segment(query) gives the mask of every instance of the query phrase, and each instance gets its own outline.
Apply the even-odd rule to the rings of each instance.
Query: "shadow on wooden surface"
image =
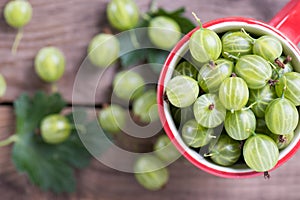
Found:
[[[300,155],[298,154],[287,163],[271,174],[272,178],[267,181],[260,177],[244,180],[232,180],[215,177],[196,168],[182,158],[170,166],[171,176],[168,185],[162,190],[155,192],[147,191],[137,184],[133,175],[116,171],[107,167],[95,160],[91,163],[90,167],[77,173],[78,184],[76,193],[68,195],[64,194],[59,196],[48,192],[43,192],[30,184],[25,176],[17,173],[10,159],[11,147],[5,147],[0,150],[0,187],[1,199],[65,199],[75,199],[126,200],[140,198],[144,200],[163,199],[178,199],[182,200],[199,199],[250,199],[272,200],[282,199],[295,200],[300,198],[300,192],[298,188],[300,183]],[[39,80],[33,71],[33,59],[38,50],[44,46],[49,45],[57,46],[65,52],[67,60],[67,69],[63,78],[59,83],[59,89],[67,101],[71,102],[73,83],[77,72],[86,55],[86,48],[91,38],[107,26],[105,14],[105,6],[108,1],[100,0],[67,0],[63,1],[55,0],[48,1],[40,0],[30,0],[33,6],[34,12],[32,22],[24,28],[25,33],[17,55],[12,57],[10,50],[16,31],[6,25],[2,16],[0,22],[0,72],[4,74],[8,82],[8,89],[3,101],[12,102],[20,93],[25,92],[33,93],[37,89],[49,90],[49,86]],[[190,14],[193,10],[202,18],[203,22],[222,17],[231,16],[240,16],[249,17],[268,22],[275,14],[288,0],[243,0],[239,1],[231,0],[212,0],[208,1],[202,0],[179,1],[161,0],[158,4],[169,10],[175,9],[181,6],[186,6],[186,16],[192,18]],[[1,106],[0,111],[1,137],[6,137],[14,131],[13,113],[11,106]],[[108,88],[116,70],[110,70],[106,83],[99,85],[96,100],[98,104],[109,102],[111,92]],[[146,10],[150,0],[136,1],[143,12]],[[72,103],[87,104],[91,102],[83,93],[81,99]],[[2,10],[7,0],[0,0],[0,14],[3,16]],[[94,80],[89,80],[91,85]]]

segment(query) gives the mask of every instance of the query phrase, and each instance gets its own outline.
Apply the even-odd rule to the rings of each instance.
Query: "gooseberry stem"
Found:
[[[283,90],[281,98],[284,98],[285,93],[287,89],[287,80],[285,76],[283,76],[284,84]]]
[[[257,102],[254,102],[247,107],[240,109],[243,111],[245,111],[251,109],[255,104],[256,106]]]
[[[203,155],[205,156],[203,157],[210,157],[214,155],[211,153],[207,153]]]
[[[251,41],[252,45],[255,41],[255,39],[254,38],[250,36],[250,34],[246,32],[244,28],[241,28],[241,32],[245,34]]]
[[[256,135],[255,131],[254,131],[250,129],[246,129],[247,132],[249,132],[255,136]]]
[[[55,82],[51,84],[51,93],[57,93],[58,91],[57,83]]]
[[[285,67],[284,63],[279,60],[279,58],[277,58],[276,57],[275,62],[280,68],[284,69]]]
[[[192,14],[196,20],[199,25],[200,29],[203,29],[203,26],[201,21],[200,18],[198,18],[196,14],[193,12],[192,13]]]
[[[142,14],[141,16],[144,20],[149,21],[151,20],[151,16],[150,16],[147,14]]]
[[[0,141],[0,147],[6,146],[17,141],[18,140],[18,136],[14,134],[14,135],[11,136],[4,140]]]
[[[284,135],[279,135],[279,139],[278,137],[279,141],[279,142],[283,143],[286,142],[286,139]]]
[[[233,74],[232,72],[231,77],[237,77],[237,76],[234,72]]]
[[[14,56],[17,52],[17,50],[21,40],[23,36],[23,28],[19,28],[13,44],[12,47],[11,52]]]
[[[208,108],[210,109],[208,110],[213,110],[215,107],[216,106],[212,103],[213,104],[210,104]]]
[[[272,62],[268,61],[268,62],[272,68],[273,68],[277,75],[277,78],[281,77],[280,76],[280,74],[277,68]]]
[[[269,178],[270,180],[270,175],[268,171],[264,172],[264,178],[268,180]]]
[[[240,58],[231,54],[227,52],[224,52],[225,55],[229,58],[231,58],[235,60],[239,60]]]
[[[283,62],[283,64],[286,64],[292,61],[292,57],[288,55],[287,56],[286,58]]]

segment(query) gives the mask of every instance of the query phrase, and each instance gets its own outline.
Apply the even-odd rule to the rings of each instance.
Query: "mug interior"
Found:
[[[168,126],[166,132],[173,141],[174,143],[187,159],[191,161],[196,166],[212,174],[224,177],[247,177],[261,174],[254,171],[244,164],[236,164],[230,167],[225,167],[218,165],[207,159],[186,145],[182,139],[180,134],[173,120],[168,102],[163,102],[163,114],[166,121],[164,124]],[[235,19],[229,18],[231,19],[223,19],[219,21],[214,21],[203,26],[210,29],[220,34],[227,32],[227,31],[240,30],[244,28],[246,32],[256,36],[267,35],[271,35],[277,38],[282,43],[284,55],[289,55],[293,57],[292,64],[295,71],[300,72],[300,55],[299,50],[295,44],[294,44],[280,32],[274,28],[266,24],[250,19],[244,19],[240,20],[240,18]],[[169,56],[164,67],[160,80],[160,84],[165,86],[172,77],[175,68],[179,61],[187,55],[188,51],[188,43],[192,32],[183,38],[174,49]],[[289,146],[280,152],[279,161],[274,169],[278,167],[289,159],[297,150],[300,144],[300,126],[299,123],[295,131],[295,135]]]

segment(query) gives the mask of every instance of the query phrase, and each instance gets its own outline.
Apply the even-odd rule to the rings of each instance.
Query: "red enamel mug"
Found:
[[[262,175],[262,173],[253,171],[245,165],[245,167],[223,167],[213,163],[188,147],[182,140],[179,132],[176,127],[171,115],[169,104],[164,99],[165,86],[171,78],[175,67],[182,57],[188,50],[188,43],[191,36],[198,28],[196,28],[182,38],[170,53],[161,72],[158,86],[157,101],[158,99],[160,119],[167,134],[179,151],[184,155],[186,159],[199,168],[211,174],[222,177],[231,178],[244,178]],[[218,33],[222,33],[231,30],[235,30],[243,28],[248,32],[260,35],[268,34],[273,36],[280,40],[283,46],[284,53],[293,57],[292,63],[294,67],[294,70],[300,72],[300,52],[297,46],[300,40],[300,0],[291,0],[268,24],[254,19],[238,17],[233,17],[217,19],[204,24],[203,27],[211,29]],[[289,146],[280,152],[279,161],[273,170],[289,160],[296,152],[300,146],[300,127],[299,124],[295,131],[295,137]]]

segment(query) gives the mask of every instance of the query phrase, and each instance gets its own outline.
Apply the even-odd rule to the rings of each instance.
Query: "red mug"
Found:
[[[217,165],[205,159],[199,154],[192,150],[183,142],[172,118],[168,103],[164,101],[165,86],[171,78],[175,67],[182,57],[188,50],[188,42],[191,36],[199,28],[195,28],[181,39],[170,53],[165,63],[161,72],[158,84],[157,100],[159,105],[159,109],[160,119],[167,134],[179,151],[193,164],[199,168],[211,174],[222,177],[231,178],[244,178],[256,176],[264,174],[260,172],[256,172],[245,166],[244,168],[224,167]],[[214,30],[218,33],[244,28],[248,32],[260,35],[267,34],[272,35],[281,41],[285,54],[293,56],[293,64],[295,71],[300,72],[300,52],[297,46],[300,40],[300,0],[291,0],[268,24],[254,19],[238,17],[233,17],[217,19],[204,24],[203,27]],[[281,165],[286,162],[296,153],[300,146],[300,126],[299,124],[295,131],[295,137],[289,146],[280,152],[279,160],[276,166],[272,170],[276,169]]]

